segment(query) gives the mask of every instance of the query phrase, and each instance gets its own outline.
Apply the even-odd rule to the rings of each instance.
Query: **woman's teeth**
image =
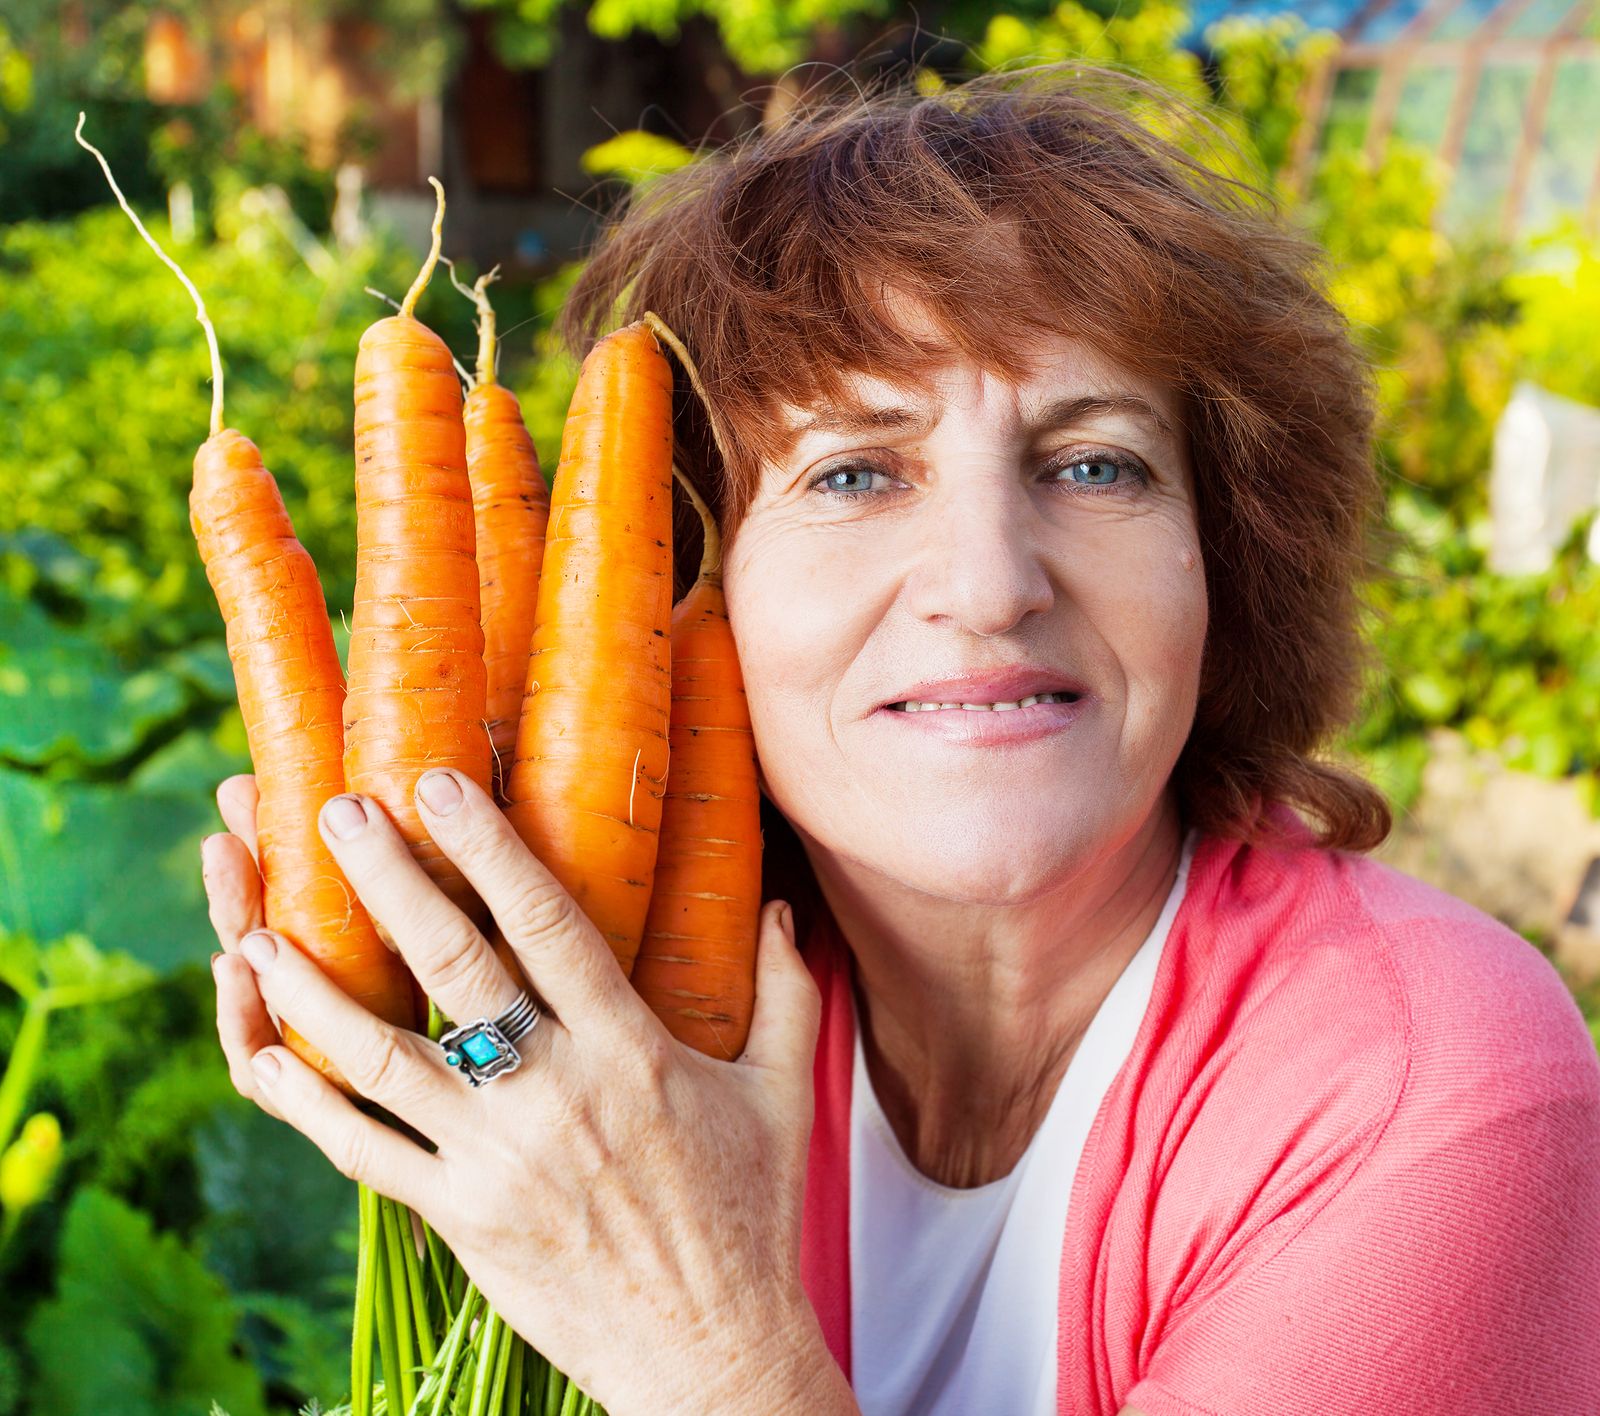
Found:
[[[1068,702],[1075,701],[1078,695],[1064,692],[1057,692],[1027,696],[1015,702],[975,703],[945,702],[925,702],[910,700],[894,706],[901,710],[909,712],[948,709],[960,709],[968,711],[1005,711],[1032,706],[1038,703]]]

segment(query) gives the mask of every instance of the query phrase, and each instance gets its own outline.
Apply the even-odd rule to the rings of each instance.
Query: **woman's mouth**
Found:
[[[874,716],[894,723],[900,731],[912,732],[961,745],[988,746],[1028,743],[1065,730],[1086,713],[1091,701],[1086,695],[1068,692],[1028,695],[1014,702],[927,702],[912,700],[884,705]]]
[[[1059,692],[1028,695],[1015,702],[974,703],[970,702],[925,702],[912,700],[886,705],[891,711],[916,712],[956,710],[969,711],[1011,711],[1031,707],[1039,703],[1075,702],[1081,696],[1074,693]]]

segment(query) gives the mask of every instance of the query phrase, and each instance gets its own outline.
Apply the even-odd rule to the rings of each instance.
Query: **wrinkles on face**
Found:
[[[926,385],[907,389],[862,376],[853,382],[854,407],[786,410],[798,433],[787,456],[768,465],[726,557],[725,582],[767,785],[778,805],[814,844],[914,889],[953,889],[967,898],[1012,899],[1047,889],[1075,859],[1132,831],[1163,785],[1191,723],[1206,619],[1203,578],[1185,570],[1200,561],[1188,455],[1176,393],[1106,363],[1084,342],[1065,338],[1040,351],[1029,381],[1015,384],[956,359]],[[1072,730],[1024,747],[960,750],[884,718],[884,705],[913,684],[941,676],[1006,667],[1021,662],[1069,670],[1089,687],[1093,707]]]

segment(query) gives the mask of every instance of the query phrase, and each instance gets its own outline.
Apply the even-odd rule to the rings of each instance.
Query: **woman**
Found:
[[[1218,177],[1127,115],[1154,94],[1067,70],[983,80],[938,98],[880,97],[806,115],[657,184],[608,233],[566,313],[574,344],[654,308],[702,361],[725,460],[692,398],[679,398],[679,452],[714,495],[727,545],[726,588],[771,808],[755,1021],[741,1061],[720,1064],[675,1045],[632,993],[595,931],[471,783],[438,771],[418,782],[424,821],[488,903],[553,1015],[521,1043],[522,1069],[468,1093],[426,1040],[389,1031],[339,995],[287,942],[261,931],[248,778],[218,793],[231,834],[207,840],[221,1035],[239,1089],[308,1134],[343,1171],[419,1209],[516,1328],[617,1416],[663,1413],[1043,1413],[1237,1416],[1600,1410],[1600,1064],[1573,1001],[1539,952],[1481,913],[1362,857],[1389,829],[1374,789],[1312,756],[1347,711],[1359,666],[1355,586],[1375,491],[1366,375],[1300,241],[1247,188]],[[516,993],[482,938],[425,880],[374,803],[344,796],[327,804],[322,829],[353,886],[451,1017],[496,1016]],[[436,1156],[362,1114],[276,1042],[267,1009],[290,1021],[374,1099],[436,1143]]]

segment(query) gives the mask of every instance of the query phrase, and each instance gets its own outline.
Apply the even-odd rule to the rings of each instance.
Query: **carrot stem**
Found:
[[[679,465],[674,461],[671,473],[690,500],[701,520],[703,531],[703,551],[697,579],[718,586],[722,584],[721,567],[722,552],[719,528],[707,504]]]
[[[454,263],[447,258],[441,258],[447,269],[451,283],[460,293],[473,302],[478,313],[477,326],[479,341],[476,369],[476,379],[468,387],[488,386],[496,383],[497,340],[495,311],[487,296],[487,286],[498,278],[500,269],[498,264],[484,274],[469,288],[456,275]]]
[[[413,1328],[415,1332],[419,1360],[424,1369],[432,1365],[436,1354],[433,1321],[421,1258],[417,1248],[417,1227],[422,1221],[409,1210],[396,1202],[395,1211]]]
[[[505,1403],[506,1389],[513,1349],[521,1346],[521,1340],[516,1333],[504,1324],[493,1364],[493,1372],[485,1416],[504,1416],[508,1409]]]
[[[705,410],[715,446],[725,469],[731,466],[729,451],[730,441],[721,425],[721,420],[708,394],[696,363],[679,337],[662,318],[651,311],[646,311],[641,321],[669,347],[684,369],[692,387]],[[720,573],[720,539],[715,569]],[[696,504],[704,519],[708,516],[696,498]]]
[[[389,1408],[394,1409],[400,1366],[398,1339],[392,1292],[388,1279],[388,1252],[381,1211],[381,1199],[374,1193],[372,1201],[372,1240],[374,1252],[375,1290],[374,1318],[383,1377],[383,1396]]]
[[[441,183],[432,175],[427,180],[434,188],[436,195],[436,209],[431,230],[432,239],[429,254],[417,276],[402,301],[400,313],[409,317],[414,317],[415,307],[430,281],[441,254],[442,242],[442,230],[445,213],[445,194]]]
[[[576,1416],[582,1396],[577,1386],[568,1379],[563,1378],[565,1385],[559,1416]]]
[[[443,1416],[446,1404],[450,1400],[456,1376],[462,1366],[462,1355],[479,1303],[479,1295],[475,1287],[469,1285],[456,1318],[448,1332],[440,1358],[430,1372],[413,1410],[420,1414],[421,1402],[431,1394],[432,1402],[427,1416]]]
[[[503,1405],[497,1408],[497,1416],[522,1416],[525,1366],[531,1354],[527,1342],[515,1337],[511,1345],[511,1355]]]
[[[351,1360],[351,1416],[371,1416],[373,1397],[373,1347],[379,1252],[374,1229],[376,1193],[361,1185],[358,1189],[358,1255]]]
[[[430,1270],[443,1307],[446,1328],[454,1322],[455,1306],[450,1282],[446,1268],[446,1261],[454,1262],[452,1257],[429,1225],[423,1220],[423,1228]]]
[[[385,1359],[385,1391],[391,1405],[395,1405],[398,1390],[398,1410],[409,1410],[415,1396],[416,1349],[406,1281],[405,1266],[396,1203],[386,1198],[379,1200],[382,1221],[395,1360],[393,1369]]]
[[[212,368],[212,399],[209,433],[213,437],[223,430],[223,402],[224,388],[222,363],[216,333],[198,290],[184,272],[153,238],[127,200],[117,183],[102,152],[81,136],[86,114],[80,111],[74,134],[75,141],[96,158],[120,206],[143,238],[159,258],[176,275],[195,303],[197,319],[205,332]]]
[[[497,1351],[502,1342],[502,1337],[508,1330],[500,1316],[491,1309],[476,1341],[476,1364],[471,1395],[466,1411],[466,1416],[486,1416]]]

